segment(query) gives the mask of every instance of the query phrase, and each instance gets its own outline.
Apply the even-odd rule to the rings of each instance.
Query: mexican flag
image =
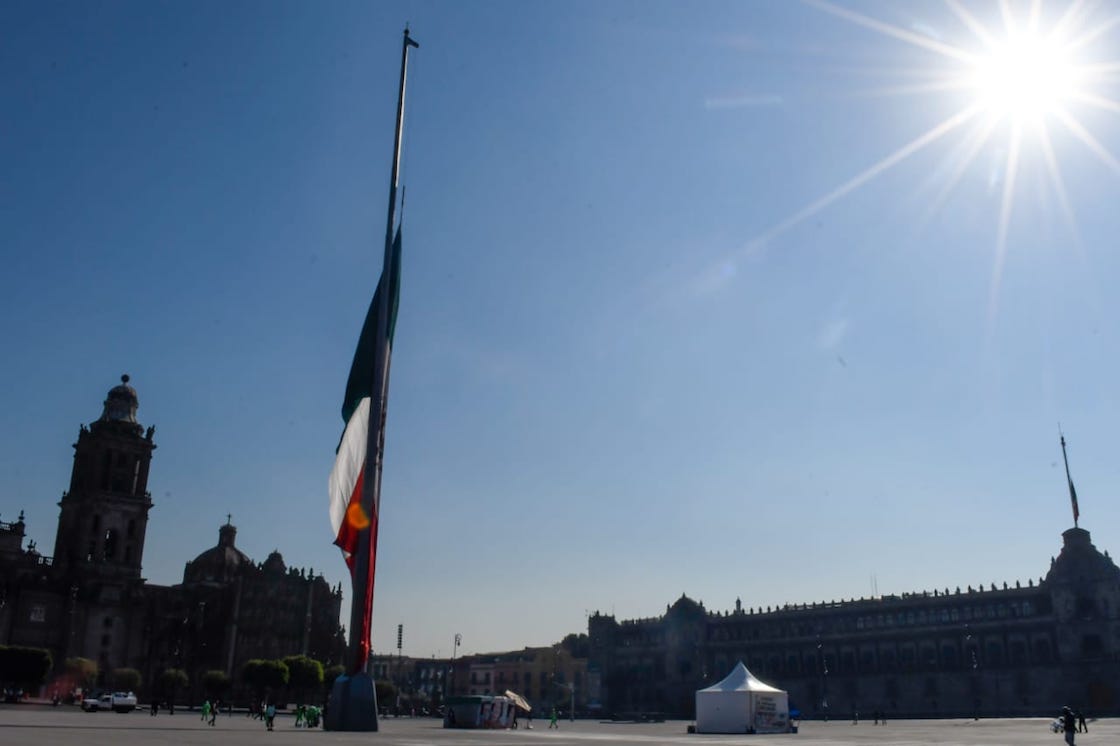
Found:
[[[401,243],[401,232],[399,226],[389,253],[389,263],[384,268],[365,320],[352,363],[342,407],[342,416],[346,425],[329,479],[330,521],[336,536],[334,543],[340,547],[348,565],[353,573],[359,533],[367,529],[371,532],[370,565],[367,585],[372,589],[380,494],[379,484],[370,485],[374,490],[372,510],[368,516],[361,504],[368,446],[371,405],[378,409],[372,421],[377,429],[373,436],[378,439],[376,453],[383,453],[385,418],[390,357],[399,303]],[[384,365],[380,371],[377,364],[379,340],[384,346]],[[387,316],[381,319],[381,299],[383,293],[388,293]]]

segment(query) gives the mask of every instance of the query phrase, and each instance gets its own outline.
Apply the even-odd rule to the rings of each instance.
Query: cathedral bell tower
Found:
[[[54,552],[55,567],[62,573],[88,572],[120,578],[140,578],[147,517],[152,504],[147,488],[150,461],[155,446],[153,442],[154,426],[145,431],[137,420],[138,396],[127,375],[122,375],[121,384],[109,390],[100,418],[87,427],[82,424],[76,444],[70,487],[59,504],[61,510]]]

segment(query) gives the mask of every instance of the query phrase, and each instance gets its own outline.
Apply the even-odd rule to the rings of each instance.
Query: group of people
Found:
[[[295,718],[294,727],[319,728],[323,715],[323,711],[320,707],[313,705],[299,705],[294,712]],[[275,704],[262,702],[257,706],[250,706],[247,716],[265,721],[266,729],[270,731],[274,729],[276,710]],[[217,715],[221,706],[220,699],[213,702],[206,700],[201,706],[201,720],[211,726],[215,726]],[[150,710],[154,717],[159,711],[158,701],[153,700]],[[168,707],[170,714],[174,713],[173,705]]]
[[[873,723],[875,725],[886,724],[886,715],[884,711],[877,709],[872,711]],[[859,724],[859,710],[853,709],[852,719],[853,725]]]
[[[319,707],[312,705],[298,705],[295,711],[295,727],[300,727],[315,728],[319,727],[322,712]]]
[[[295,727],[319,728],[323,715],[323,709],[314,705],[301,705],[297,706],[294,712],[295,719],[294,723]],[[262,702],[257,706],[250,706],[247,715],[252,718],[263,720],[267,730],[272,731],[275,725],[276,709],[275,704]]]
[[[1066,743],[1073,746],[1076,732],[1088,732],[1086,720],[1081,712],[1072,710],[1069,706],[1064,706],[1059,717],[1062,727]]]
[[[216,722],[216,717],[220,707],[220,701],[216,701],[212,704],[209,700],[205,700],[202,705],[201,709],[202,715],[202,720],[211,726],[215,726]]]

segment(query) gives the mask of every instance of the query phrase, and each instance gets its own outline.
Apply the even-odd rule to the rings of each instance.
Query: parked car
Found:
[[[114,712],[123,713],[132,712],[137,706],[137,698],[133,692],[115,692],[109,695],[109,706]]]
[[[90,712],[95,712],[103,709],[107,710],[112,706],[111,699],[111,695],[105,694],[100,696],[86,695],[81,702],[81,707],[83,711]]]

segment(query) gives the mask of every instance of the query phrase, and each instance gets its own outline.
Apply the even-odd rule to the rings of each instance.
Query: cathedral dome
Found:
[[[121,384],[112,388],[108,393],[101,418],[102,421],[116,421],[137,424],[136,414],[139,404],[137,392],[134,388],[128,385],[130,377],[126,374],[121,376]]]
[[[286,570],[286,566],[281,555],[278,551],[274,550],[267,558],[263,565],[263,569],[266,573],[277,574],[283,574]]]
[[[243,567],[248,567],[252,561],[234,545],[236,528],[228,523],[220,527],[218,545],[203,552],[192,561],[188,562],[184,571],[184,583],[220,583],[232,581],[239,574]]]

